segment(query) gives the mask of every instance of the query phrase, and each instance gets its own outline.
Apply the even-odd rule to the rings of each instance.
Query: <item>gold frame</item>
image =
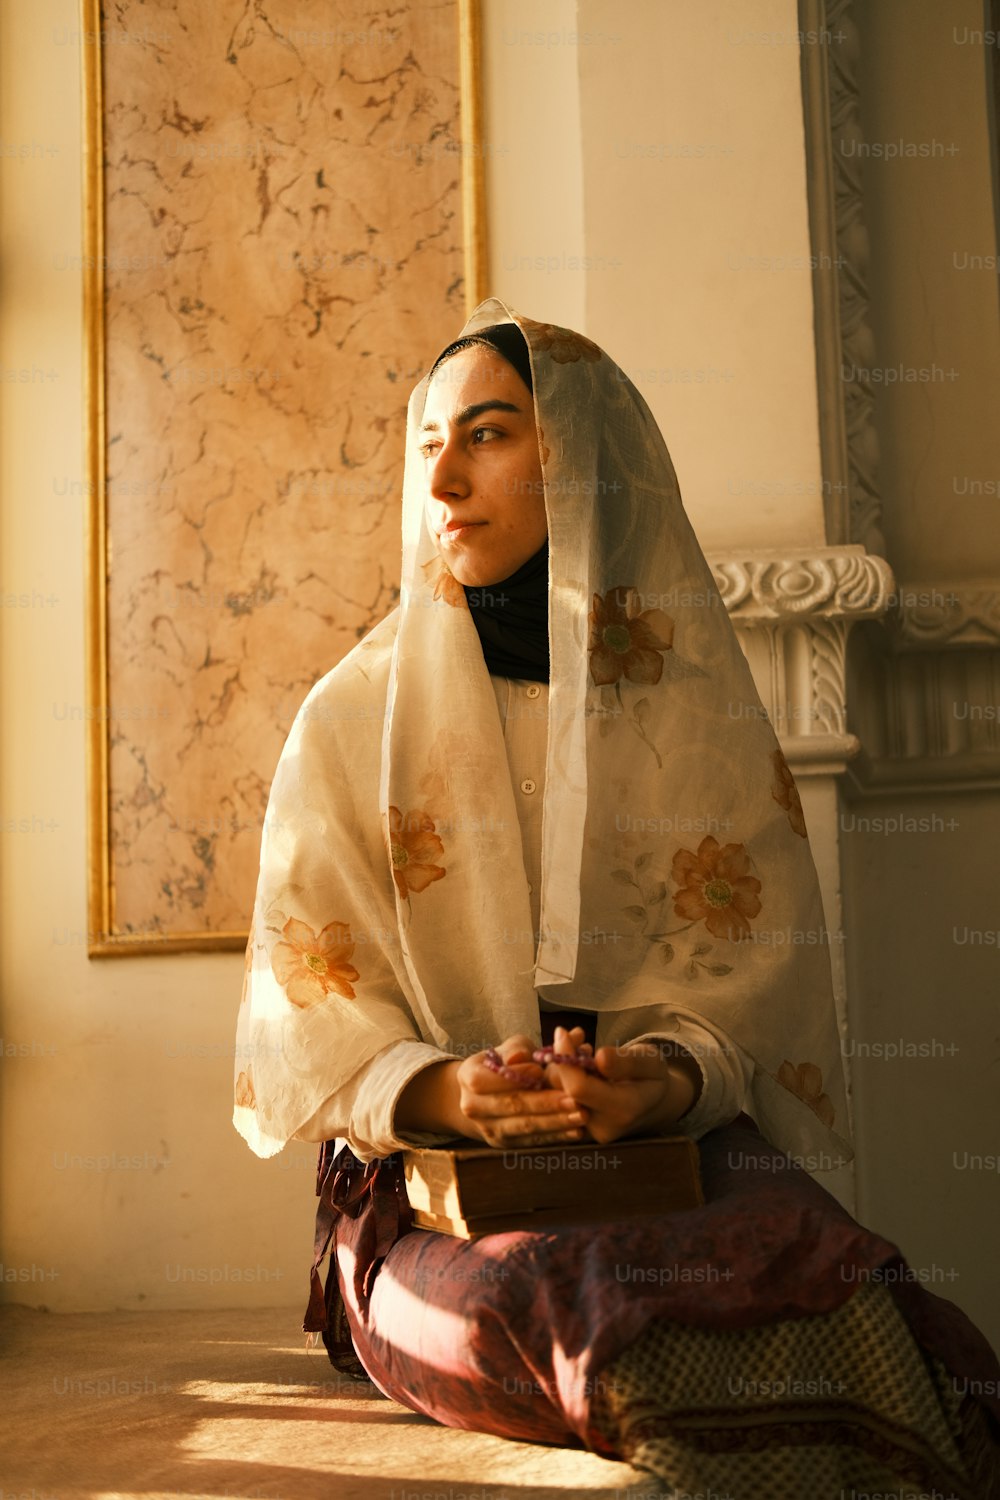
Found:
[[[86,615],[88,892],[88,957],[194,951],[242,951],[246,942],[246,932],[180,933],[163,936],[114,932],[115,888],[110,842],[109,707],[107,604],[108,559],[105,450],[106,441],[103,256],[104,252],[103,102],[100,0],[80,0],[82,33],[94,40],[82,48],[84,173],[83,180],[84,275],[83,280],[85,459],[88,484]],[[468,313],[486,296],[488,281],[484,202],[481,67],[481,0],[458,0],[458,29],[462,155],[461,180],[466,306]]]
[[[464,258],[467,317],[488,294],[488,261],[486,237],[483,112],[481,56],[481,0],[458,0],[462,163],[463,251]]]

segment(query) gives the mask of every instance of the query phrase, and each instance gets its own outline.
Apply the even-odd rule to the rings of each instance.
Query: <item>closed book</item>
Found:
[[[703,1202],[697,1145],[687,1136],[630,1138],[605,1145],[593,1142],[500,1148],[466,1145],[405,1150],[403,1154],[406,1189],[416,1226],[470,1239],[483,1234],[674,1212],[696,1207]]]

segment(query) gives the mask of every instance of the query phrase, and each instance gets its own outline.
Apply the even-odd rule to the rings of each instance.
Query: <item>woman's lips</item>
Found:
[[[438,534],[442,543],[448,544],[456,541],[465,539],[472,531],[488,523],[482,522],[451,522]]]

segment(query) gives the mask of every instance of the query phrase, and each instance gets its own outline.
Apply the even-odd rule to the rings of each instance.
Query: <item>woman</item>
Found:
[[[785,1152],[824,1168],[850,1158],[849,1129],[818,888],[797,792],[682,506],[668,452],[641,396],[599,347],[574,333],[517,316],[495,299],[483,303],[410,397],[405,468],[401,605],[311,692],[293,727],[272,786],[240,1017],[235,1122],[256,1153],[270,1156],[292,1137],[324,1142],[310,1328],[322,1328],[333,1362],[349,1368],[348,1332],[364,1369],[384,1393],[445,1423],[623,1457],[683,1491],[713,1490],[750,1500],[906,1489],[974,1497],[997,1494],[995,1431],[985,1397],[999,1388],[989,1348],[958,1310],[918,1289],[894,1246],[861,1228]],[[706,1205],[686,1213],[463,1241],[410,1228],[398,1152],[463,1137],[500,1146],[683,1132],[699,1140]],[[553,1041],[558,1062],[532,1061],[539,1040]],[[789,928],[813,937],[779,944]]]

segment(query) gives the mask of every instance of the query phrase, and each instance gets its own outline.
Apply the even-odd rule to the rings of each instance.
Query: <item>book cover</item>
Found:
[[[479,1234],[680,1211],[703,1203],[697,1145],[686,1136],[626,1139],[608,1144],[589,1142],[546,1146],[497,1148],[467,1144],[406,1150],[403,1156],[407,1194],[417,1226],[471,1238]]]

